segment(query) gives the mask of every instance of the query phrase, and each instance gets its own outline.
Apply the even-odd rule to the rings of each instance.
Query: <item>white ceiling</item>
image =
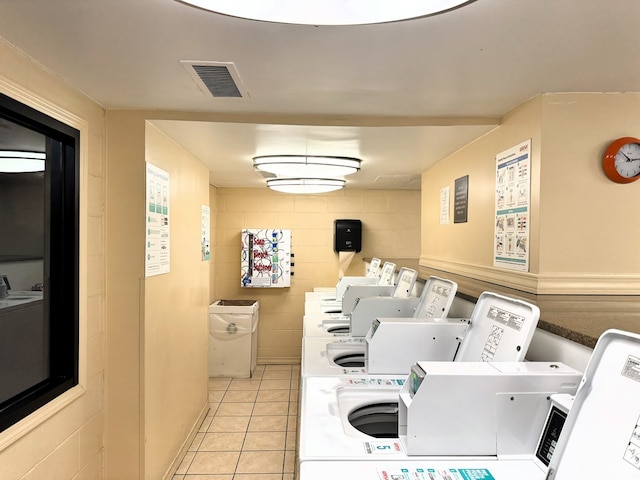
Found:
[[[211,183],[222,187],[264,186],[264,180],[251,168],[251,157],[260,154],[330,154],[362,157],[362,172],[347,178],[349,188],[419,188],[418,176],[433,163],[495,127],[502,115],[530,97],[547,92],[597,92],[640,91],[640,38],[637,23],[640,16],[640,0],[477,0],[453,11],[414,20],[380,25],[318,27],[267,23],[234,18],[200,10],[174,0],[0,0],[0,35],[59,76],[62,80],[109,108],[155,110],[154,118],[163,118],[162,111],[193,112],[194,121],[162,120],[153,123],[209,165]],[[238,99],[214,99],[203,92],[179,61],[184,60],[233,62],[250,96]],[[226,120],[222,123],[201,120],[211,113]],[[241,116],[254,123],[231,123]]]

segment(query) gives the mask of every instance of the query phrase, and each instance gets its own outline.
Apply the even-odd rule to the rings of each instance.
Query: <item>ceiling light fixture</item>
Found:
[[[267,185],[270,189],[284,193],[301,194],[309,194],[326,193],[344,188],[345,180],[341,179],[298,178],[275,178],[267,180]]]
[[[215,12],[231,16],[254,20],[281,23],[311,25],[355,25],[384,23],[417,18],[442,12],[459,6],[472,0],[365,0],[325,0],[318,2],[299,0],[182,0],[182,2]]]
[[[355,173],[359,170],[361,161],[358,159],[349,157],[317,156],[279,155],[272,155],[268,156],[258,156],[253,158],[253,164],[256,169],[270,173],[280,177],[321,178],[341,177]]]
[[[20,151],[0,150],[0,173],[18,173],[39,172],[45,170],[45,153],[24,151]]]

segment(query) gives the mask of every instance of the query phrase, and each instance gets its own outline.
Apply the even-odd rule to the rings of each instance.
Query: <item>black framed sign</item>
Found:
[[[455,179],[454,198],[454,223],[466,223],[468,219],[468,183],[469,175]]]

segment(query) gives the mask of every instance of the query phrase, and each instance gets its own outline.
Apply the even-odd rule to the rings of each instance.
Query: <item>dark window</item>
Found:
[[[79,261],[79,131],[4,95],[0,94],[0,158],[4,151],[39,152],[45,154],[45,171],[0,173],[0,432],[19,421],[78,383]]]

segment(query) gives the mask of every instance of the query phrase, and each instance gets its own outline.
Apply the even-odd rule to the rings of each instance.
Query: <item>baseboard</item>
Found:
[[[180,465],[187,452],[207,415],[209,411],[209,404],[207,402],[202,409],[190,431],[173,460],[169,468],[162,477],[162,480],[171,480],[173,477],[175,472]]]
[[[300,365],[301,361],[301,357],[257,357],[257,364],[283,365]]]

